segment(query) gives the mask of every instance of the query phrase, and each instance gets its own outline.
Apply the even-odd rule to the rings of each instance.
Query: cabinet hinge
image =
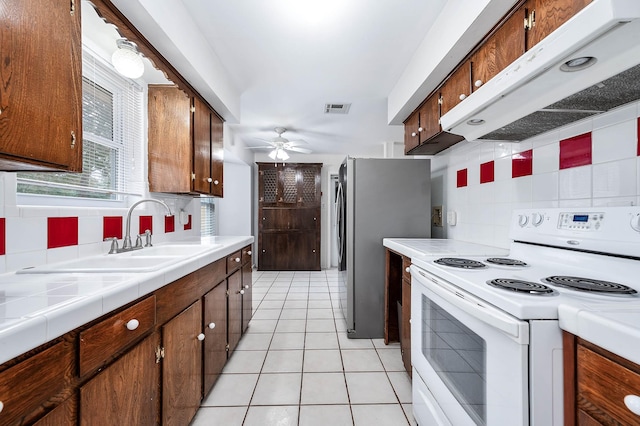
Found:
[[[227,344],[225,348],[228,353],[230,349],[230,348],[229,344]]]
[[[164,347],[158,346],[155,351],[156,359],[156,364],[159,364],[162,358],[163,359],[165,356],[165,351]]]
[[[196,179],[196,177],[195,173],[192,173],[191,175],[191,179],[194,180]]]
[[[75,1],[76,0],[70,0],[70,14],[73,16],[75,13],[76,6]]]
[[[229,290],[226,290],[226,296],[229,297],[230,293],[229,294]]]
[[[529,11],[525,11],[524,26],[525,31],[531,30],[535,25],[535,10],[530,11],[532,12],[526,13]]]
[[[443,104],[443,96],[440,96],[438,99],[438,104],[441,105]]]
[[[195,113],[196,109],[195,106],[191,106],[191,110],[190,108],[191,113]]]
[[[71,149],[74,149],[76,144],[76,136],[74,131],[71,131]]]

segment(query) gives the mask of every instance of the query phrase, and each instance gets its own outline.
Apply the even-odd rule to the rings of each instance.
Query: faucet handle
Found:
[[[137,234],[135,246],[134,245],[133,249],[138,249],[143,247],[142,244],[142,235],[144,234],[139,234],[138,236]]]
[[[103,240],[105,241],[111,241],[111,245],[108,254],[114,254],[118,253],[119,248],[118,245],[118,238],[116,237],[108,237]]]
[[[146,238],[145,245],[145,247],[151,247],[152,245],[152,234],[150,230],[148,229],[146,230],[145,230],[144,234]]]

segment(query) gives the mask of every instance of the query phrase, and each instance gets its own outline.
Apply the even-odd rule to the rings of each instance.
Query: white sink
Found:
[[[217,247],[222,247],[222,244],[209,245],[189,244],[170,244],[166,245],[162,245],[149,247],[127,253],[124,255],[129,255],[133,257],[162,256],[190,256],[209,250],[214,249]]]
[[[156,270],[180,261],[184,257],[172,256],[137,256],[115,254],[76,259],[71,261],[43,265],[35,267],[26,268],[16,271],[17,274],[38,274],[61,273],[125,273],[148,272]]]

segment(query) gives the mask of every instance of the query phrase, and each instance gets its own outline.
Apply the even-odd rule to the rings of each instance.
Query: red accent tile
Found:
[[[165,233],[170,233],[175,231],[175,216],[171,215],[173,216],[164,216],[165,220]]]
[[[467,169],[462,169],[457,171],[457,186],[458,188],[467,186]]]
[[[139,230],[138,234],[143,234],[146,230],[150,230],[152,234],[153,232],[153,220],[152,216],[140,216],[139,221]]]
[[[48,218],[47,227],[47,248],[49,249],[69,246],[78,245],[78,217],[57,217],[53,218]]]
[[[184,230],[191,230],[192,228],[192,215],[188,215],[188,221],[185,225],[184,223]]]
[[[514,178],[532,175],[533,150],[528,150],[523,152],[512,155],[512,178]]]
[[[107,238],[114,238],[123,239],[123,216],[104,216],[103,219],[103,240]]]
[[[592,164],[592,137],[590,132],[584,134],[560,141],[559,160],[559,169],[565,169]]]
[[[637,137],[638,135],[637,142],[637,155],[640,156],[640,116],[637,121]]]
[[[494,161],[488,161],[490,162],[482,163],[480,166],[480,184],[492,182],[494,181]]]
[[[6,253],[6,225],[5,218],[0,218],[0,255],[5,255]]]

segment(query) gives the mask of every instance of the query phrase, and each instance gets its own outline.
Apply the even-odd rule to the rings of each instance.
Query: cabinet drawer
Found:
[[[242,261],[242,265],[248,264],[246,263],[252,264],[252,246],[250,245],[242,249]]]
[[[628,395],[640,395],[640,374],[625,367],[579,344],[577,350],[578,409],[587,413],[592,417],[605,424],[611,424],[616,422],[627,425],[640,425],[640,417],[632,413],[624,404],[624,397]]]
[[[43,413],[46,405],[50,406],[63,399],[62,395],[67,387],[67,394],[70,394],[70,385],[74,370],[74,347],[71,342],[63,341],[51,347],[0,373],[0,400],[4,406],[0,414],[0,424],[9,425],[26,424]]]
[[[153,328],[156,322],[156,301],[155,296],[151,296],[130,307],[102,321],[79,334],[79,373],[81,377],[101,367],[113,357],[133,342]]]
[[[227,257],[227,274],[229,274],[240,267],[242,263],[242,250],[238,250],[238,251],[231,254]]]
[[[403,280],[405,280],[409,282],[411,281],[411,275],[409,269],[411,265],[411,260],[409,257],[403,256],[402,259],[402,274]]]

